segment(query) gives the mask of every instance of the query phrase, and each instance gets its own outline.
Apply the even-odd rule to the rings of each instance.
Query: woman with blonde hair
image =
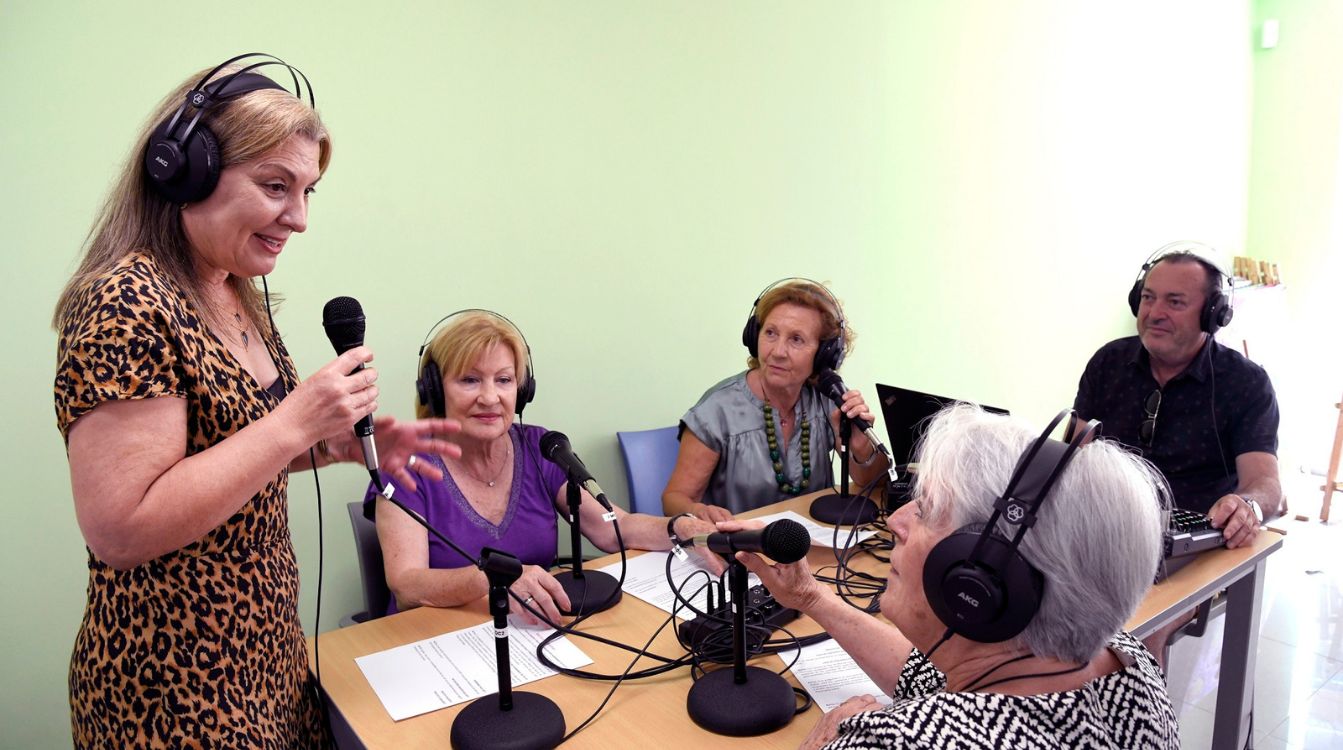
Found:
[[[244,69],[235,59],[186,81],[161,102],[142,132],[90,235],[80,266],[61,294],[53,320],[59,336],[55,396],[57,423],[66,442],[77,519],[88,549],[88,601],[68,673],[75,747],[312,747],[330,744],[297,612],[299,575],[286,518],[289,472],[360,457],[351,424],[377,409],[376,371],[354,369],[373,358],[367,347],[352,348],[300,382],[254,280],[272,271],[291,236],[307,229],[309,196],[331,160],[331,141],[297,70],[268,55]],[[455,430],[446,420],[405,424],[382,418],[376,430],[384,468],[412,483],[405,461],[415,451],[452,452],[455,448],[431,435]],[[294,79],[294,94],[253,68],[268,66]]]

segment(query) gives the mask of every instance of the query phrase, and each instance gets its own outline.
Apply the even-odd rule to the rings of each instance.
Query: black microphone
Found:
[[[842,408],[844,393],[848,390],[839,375],[833,369],[825,369],[818,376],[817,384],[822,394],[834,402],[836,406]],[[890,452],[877,435],[867,420],[860,416],[849,418],[850,422],[864,434],[875,449],[890,458]],[[895,479],[894,462],[890,462],[888,472],[893,480]]]
[[[805,557],[811,545],[811,538],[805,527],[795,521],[784,518],[770,523],[762,528],[728,532],[717,532],[692,536],[689,546],[707,547],[711,551],[730,557],[739,551],[761,553],[780,563],[793,563]]]
[[[547,431],[540,439],[540,451],[546,459],[565,469],[571,479],[575,480],[609,512],[613,510],[612,505],[581,460],[574,454],[567,436],[557,431]]]
[[[323,308],[323,327],[338,355],[364,344],[365,318],[360,303],[353,298],[343,296],[330,299]],[[373,419],[371,413],[356,422],[353,429],[360,442],[367,470],[377,479],[379,465],[374,438]],[[365,369],[361,362],[351,373]]]

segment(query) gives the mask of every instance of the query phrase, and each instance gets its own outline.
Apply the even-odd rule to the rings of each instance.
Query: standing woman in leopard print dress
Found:
[[[306,230],[310,195],[331,159],[331,140],[297,71],[268,56],[253,56],[294,83],[295,93],[233,61],[190,78],[163,100],[140,136],[90,235],[80,266],[61,294],[53,320],[59,335],[55,397],[57,424],[66,441],[76,515],[88,549],[88,601],[68,674],[75,747],[298,748],[331,744],[308,666],[297,608],[299,576],[286,518],[289,472],[361,457],[350,426],[377,407],[376,371],[351,372],[374,357],[367,347],[352,348],[300,382],[254,280],[271,272],[291,235]],[[413,484],[406,460],[417,451],[456,455],[456,447],[436,437],[457,428],[445,420],[401,422],[380,418],[376,432],[383,469]],[[428,461],[418,463],[426,478],[441,478]]]

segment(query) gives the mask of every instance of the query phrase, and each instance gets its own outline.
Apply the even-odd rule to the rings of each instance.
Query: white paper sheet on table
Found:
[[[810,535],[813,545],[817,546],[832,547],[834,539],[834,527],[822,525],[792,510],[760,516],[753,519],[767,523],[786,518],[794,521],[804,526]],[[850,528],[841,527],[839,531],[839,549],[847,549],[849,542]],[[854,535],[854,542],[860,542],[875,534],[874,530],[867,530]]]
[[[397,721],[491,694],[498,691],[493,622],[487,623],[357,658],[356,662],[391,717]],[[537,661],[536,648],[554,630],[516,626],[511,620],[508,629],[512,685],[515,687],[557,674]],[[564,636],[547,647],[547,657],[564,668],[576,668],[591,664],[592,660]]]
[[[845,651],[833,639],[802,648],[801,655],[791,670],[823,712],[829,712],[850,698],[862,695],[872,695],[883,705],[890,705],[891,697],[881,693],[877,686]],[[785,665],[791,662],[798,649],[778,652]]]
[[[622,586],[623,591],[671,614],[675,600],[674,593],[666,578],[666,562],[670,552],[648,552],[640,555],[629,557],[625,581]],[[672,558],[672,580],[678,585],[688,577],[705,568],[699,565],[697,554],[688,554],[686,560]],[[700,610],[706,609],[707,591],[701,590],[710,578],[703,574],[698,574],[680,590]],[[618,579],[620,574],[620,564],[618,561],[599,569]],[[694,612],[683,605],[676,612],[678,618],[685,620],[695,619]],[[760,584],[759,578],[752,573],[748,578],[748,587]],[[691,596],[698,589],[698,594]]]

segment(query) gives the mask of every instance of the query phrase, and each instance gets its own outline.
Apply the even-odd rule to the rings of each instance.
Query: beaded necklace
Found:
[[[788,481],[785,475],[781,452],[775,427],[774,413],[772,408],[767,402],[763,408],[767,440],[776,480],[781,491],[786,494],[799,495],[807,489],[811,473],[810,460],[810,422],[804,410],[801,424],[801,450],[802,478],[796,486]]]

